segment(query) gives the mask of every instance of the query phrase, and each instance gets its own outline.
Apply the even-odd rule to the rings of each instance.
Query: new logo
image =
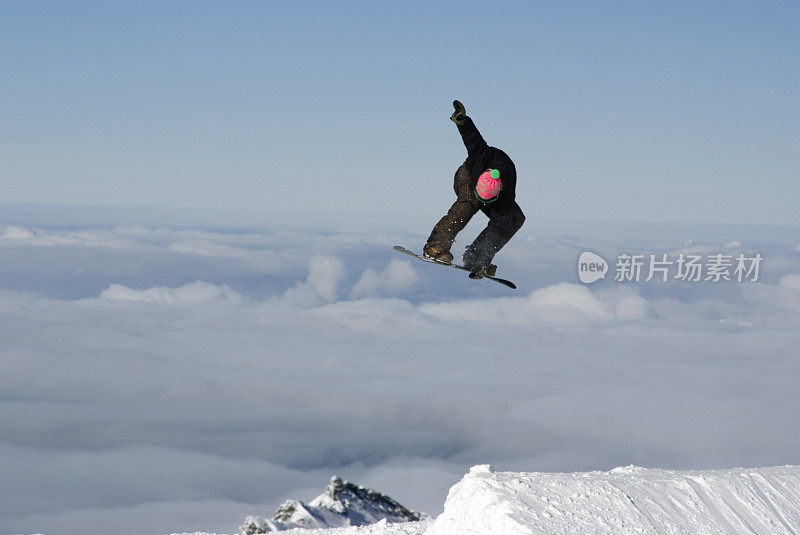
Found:
[[[578,259],[578,276],[580,281],[585,284],[590,284],[604,278],[609,269],[608,264],[602,257],[595,253],[590,251],[586,251],[581,253]]]

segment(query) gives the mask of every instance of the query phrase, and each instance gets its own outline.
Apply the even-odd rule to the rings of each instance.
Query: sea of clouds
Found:
[[[561,471],[604,469],[630,464],[666,468],[708,468],[800,464],[800,357],[800,235],[797,228],[539,221],[533,216],[497,259],[501,275],[518,283],[518,291],[401,256],[390,248],[396,243],[418,250],[438,216],[223,212],[0,205],[0,532],[78,534],[109,530],[122,534],[203,530],[232,532],[247,514],[269,515],[286,498],[308,499],[320,493],[333,473],[387,493],[408,507],[439,514],[448,490],[472,464],[490,463],[503,471]],[[576,260],[583,250],[594,250],[611,260],[620,253],[759,253],[764,257],[759,282],[615,282],[611,276],[588,287],[577,282]],[[479,214],[453,249],[463,248],[484,224]]]

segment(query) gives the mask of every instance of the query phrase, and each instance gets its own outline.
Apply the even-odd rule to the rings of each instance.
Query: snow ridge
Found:
[[[800,466],[704,471],[677,471],[624,467],[605,472],[568,473],[494,473],[488,465],[477,466],[450,490],[443,512],[424,535],[483,535],[497,533],[508,535],[555,535],[560,534],[609,535],[632,534],[659,535],[685,534],[724,535],[731,534],[800,535]]]

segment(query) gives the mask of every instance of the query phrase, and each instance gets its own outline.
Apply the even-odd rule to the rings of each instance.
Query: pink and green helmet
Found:
[[[475,189],[475,193],[479,200],[486,203],[496,201],[502,188],[502,184],[500,180],[500,172],[496,169],[488,169],[479,176]]]

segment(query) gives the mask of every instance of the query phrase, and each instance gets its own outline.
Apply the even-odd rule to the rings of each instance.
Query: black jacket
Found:
[[[467,117],[462,125],[457,125],[458,129],[468,153],[465,163],[469,172],[473,190],[480,175],[487,169],[499,169],[502,189],[497,200],[486,205],[503,211],[513,208],[515,202],[516,170],[513,162],[507,154],[498,148],[489,146],[482,137],[471,118]]]

